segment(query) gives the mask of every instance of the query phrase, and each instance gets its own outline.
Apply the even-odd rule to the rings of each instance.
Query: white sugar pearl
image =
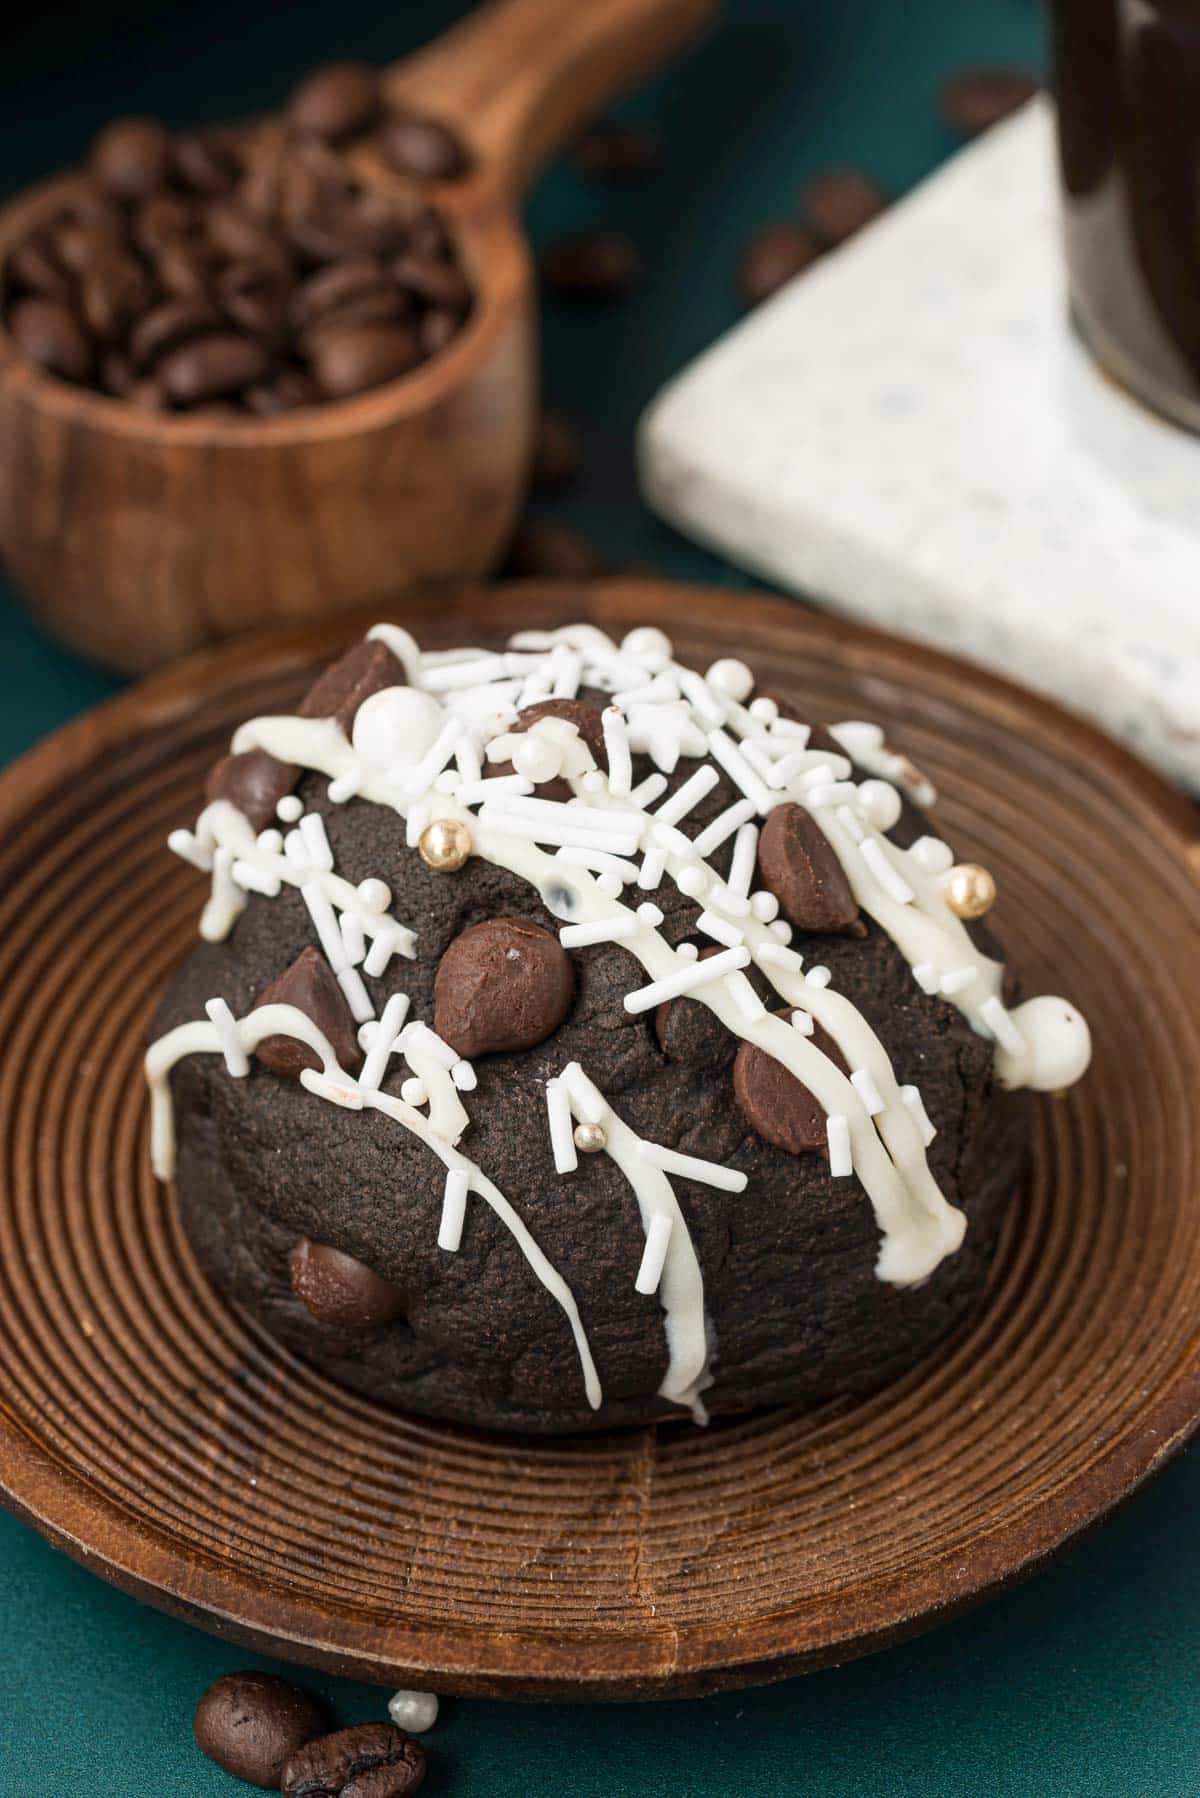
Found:
[[[282,833],[278,830],[271,827],[260,832],[256,840],[256,847],[264,853],[275,854],[281,853],[283,848],[283,840]]]
[[[996,1068],[1001,1084],[1007,1087],[1026,1086],[1039,1091],[1057,1091],[1072,1084],[1082,1076],[1091,1059],[1091,1040],[1088,1025],[1080,1013],[1063,998],[1040,995],[1019,1005],[1008,1015],[1025,1043],[1025,1053],[1019,1056],[1001,1048],[997,1049]]]
[[[942,840],[932,836],[922,836],[911,845],[911,853],[922,867],[931,873],[938,874],[946,872],[954,863],[954,853],[950,846]]]
[[[287,794],[278,801],[276,807],[276,813],[280,820],[286,823],[296,823],[302,814],[304,809],[302,801],[295,794]]]
[[[823,965],[818,965],[809,969],[805,975],[806,982],[811,986],[819,988],[824,988],[829,986],[832,977],[829,968]]]
[[[741,661],[733,658],[722,658],[710,666],[705,677],[709,685],[733,700],[740,703],[748,698],[754,687],[754,677],[750,669]]]
[[[650,928],[656,928],[663,923],[663,913],[657,906],[650,902],[644,902],[637,907],[637,918],[646,926]]]
[[[380,879],[372,877],[363,880],[357,887],[357,895],[364,908],[371,912],[384,912],[391,904],[391,893],[386,883]]]
[[[760,696],[752,701],[749,707],[750,715],[759,721],[771,724],[779,717],[779,708],[777,702],[765,696]]]
[[[454,794],[462,782],[462,776],[456,769],[447,769],[438,775],[434,783],[435,789],[439,792],[445,794]]]
[[[690,863],[680,870],[676,883],[680,891],[693,899],[698,898],[705,892],[709,883],[709,877],[707,872],[700,864]]]
[[[353,725],[352,737],[354,749],[364,762],[375,768],[385,769],[414,766],[435,741],[445,721],[444,709],[433,696],[414,688],[392,687],[371,695],[359,706]]]
[[[791,942],[793,934],[792,926],[785,920],[776,918],[769,926],[772,936],[779,942],[786,946]]]
[[[389,1716],[397,1727],[409,1733],[421,1733],[431,1728],[437,1720],[439,1704],[436,1694],[418,1691],[402,1690],[395,1693],[388,1703]]]
[[[891,784],[883,780],[871,779],[862,782],[857,789],[859,803],[871,823],[881,831],[888,831],[898,822],[902,808],[900,795]]]
[[[598,793],[605,790],[608,784],[606,776],[599,769],[592,769],[583,775],[580,783],[583,791],[590,794]]]
[[[616,874],[609,872],[604,872],[596,876],[595,883],[597,891],[606,898],[615,899],[619,897],[622,891],[622,882]]]
[[[670,660],[674,654],[672,640],[662,631],[654,627],[640,627],[629,632],[621,642],[621,651],[635,658],[642,659]]]
[[[424,1083],[420,1078],[412,1077],[402,1083],[400,1095],[402,1100],[407,1104],[415,1108],[423,1107],[427,1100],[427,1091]]]
[[[541,734],[531,732],[520,735],[513,751],[512,760],[515,771],[536,784],[550,781],[560,774],[562,765],[562,751],[560,746]]]
[[[776,919],[779,911],[779,902],[773,894],[765,890],[759,890],[752,894],[750,902],[752,915],[761,922],[770,923]]]
[[[699,955],[699,950],[696,944],[688,942],[678,944],[676,952],[679,958],[684,961],[693,962],[697,960]]]

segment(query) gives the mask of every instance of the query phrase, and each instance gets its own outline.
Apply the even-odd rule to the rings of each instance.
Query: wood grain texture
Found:
[[[698,28],[714,9],[710,0],[494,0],[441,41],[386,73],[391,94],[432,110],[462,131],[478,160],[469,179],[435,188],[477,295],[472,316],[448,348],[410,375],[353,399],[267,421],[222,422],[148,413],[49,376],[23,358],[0,325],[0,553],[41,624],[69,646],[123,671],[141,672],[256,624],[317,617],[382,600],[421,580],[479,575],[495,566],[507,545],[528,480],[538,399],[535,301],[530,256],[511,209],[535,171],[615,90],[644,74]],[[20,198],[0,213],[0,256],[61,204],[72,179],[66,176]],[[365,149],[353,158],[361,176],[383,192],[412,190]]]
[[[1088,1013],[1098,1051],[1092,1072],[1065,1100],[1038,1105],[1033,1173],[1007,1233],[981,1313],[932,1360],[867,1403],[559,1442],[523,1442],[403,1418],[340,1392],[222,1304],[203,1282],[148,1162],[141,1036],[164,981],[193,940],[202,881],[163,850],[166,829],[195,812],[202,770],[242,716],[291,701],[315,666],[370,619],[291,630],[208,653],[70,726],[0,779],[0,1485],[10,1506],[87,1565],[129,1590],[230,1638],[381,1683],[514,1696],[605,1698],[699,1692],[841,1660],[925,1627],[1029,1570],[1124,1497],[1188,1436],[1200,1415],[1200,1202],[1197,840],[1194,810],[1113,744],[1051,705],[935,654],[761,597],[626,581],[470,590],[408,603],[404,621],[433,646],[584,616],[618,632],[650,618],[665,625],[686,661],[737,652],[805,708],[878,719],[943,790],[937,821],[960,855],[984,861],[999,877],[998,926],[1032,988],[1063,991]]]

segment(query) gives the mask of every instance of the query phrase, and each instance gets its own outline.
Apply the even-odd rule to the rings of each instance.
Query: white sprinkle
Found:
[[[276,814],[281,821],[290,824],[296,824],[304,813],[303,803],[297,795],[291,794],[285,794],[276,804]]]
[[[339,805],[345,803],[356,795],[359,789],[358,769],[352,768],[328,782],[327,794],[330,802]]]
[[[333,908],[321,884],[314,879],[301,885],[301,895],[308,909],[325,955],[333,971],[338,974],[347,965],[344,942]]]
[[[580,785],[584,793],[597,794],[608,789],[607,777],[597,768],[592,768],[581,776]]]
[[[410,804],[423,797],[452,756],[464,729],[462,720],[453,715],[442,728],[433,745],[413,768],[406,772],[404,779],[405,793]]]
[[[637,934],[640,924],[635,914],[617,913],[611,917],[589,922],[562,926],[559,930],[559,939],[564,948],[580,947],[599,943],[620,941]]]
[[[768,926],[771,935],[779,942],[785,945],[790,943],[794,933],[791,925],[785,919],[775,919]]]
[[[632,804],[641,809],[649,807],[666,791],[668,783],[666,777],[660,773],[654,772],[647,776],[628,796]]]
[[[388,1702],[389,1717],[398,1728],[410,1733],[419,1734],[431,1728],[438,1718],[438,1697],[432,1693],[414,1690],[399,1690]]]
[[[424,682],[424,665],[434,665],[443,660],[462,659],[462,652],[445,652],[424,657],[413,636],[402,627],[389,623],[381,623],[372,627],[367,634],[368,640],[381,640],[402,665],[408,685],[419,688]]]
[[[447,1169],[441,1218],[438,1236],[438,1248],[448,1252],[456,1252],[460,1247],[465,1217],[466,1201],[469,1188],[468,1175],[465,1169],[455,1166]]]
[[[268,897],[277,897],[282,887],[282,880],[279,876],[259,867],[253,862],[239,859],[232,864],[231,874],[235,882],[243,888],[260,893]]]
[[[637,865],[629,860],[611,855],[606,852],[568,844],[556,850],[556,859],[570,866],[582,866],[599,873],[613,874],[622,885],[636,880],[638,872]]]
[[[708,742],[711,753],[729,776],[751,802],[755,810],[764,814],[770,811],[774,802],[762,779],[753,771],[740,749],[723,729],[715,729],[708,734]]]
[[[854,843],[860,844],[865,840],[866,834],[862,823],[856,814],[848,805],[838,807],[837,815],[838,821]]]
[[[201,845],[190,830],[181,828],[172,831],[168,836],[167,845],[172,852],[204,873],[210,872],[213,866],[213,852]]]
[[[752,894],[750,902],[752,914],[758,921],[769,924],[778,916],[779,902],[771,892],[761,889]]]
[[[482,774],[482,766],[477,746],[468,732],[464,730],[460,735],[455,746],[455,759],[462,783],[473,783],[478,781]]]
[[[565,1067],[560,1077],[566,1085],[576,1108],[586,1123],[602,1124],[608,1116],[609,1107],[602,1094],[582,1069],[578,1062],[571,1062]]]
[[[232,875],[234,857],[232,850],[226,847],[219,847],[214,851],[212,870],[213,882],[211,902],[218,911],[233,914],[240,910],[242,902]]]
[[[487,654],[468,660],[428,667],[424,671],[423,685],[426,692],[435,693],[485,685],[500,679],[510,672],[504,656],[497,654]]]
[[[401,1044],[402,1048],[414,1047],[448,1071],[452,1069],[460,1059],[459,1053],[425,1023],[417,1020],[408,1025],[402,1035]]]
[[[761,775],[768,786],[772,785],[771,776],[774,770],[775,762],[764,743],[748,738],[743,738],[741,744],[742,751],[752,768]]]
[[[854,1174],[848,1119],[843,1115],[834,1114],[826,1118],[826,1129],[831,1175],[836,1178],[843,1178]]]
[[[945,872],[954,864],[954,853],[949,845],[937,837],[926,835],[916,840],[909,851],[922,867],[935,875]]]
[[[307,1090],[320,1097],[349,1110],[363,1110],[363,1095],[357,1084],[333,1078],[320,1071],[306,1067],[300,1071],[300,1082]]]
[[[284,851],[286,858],[296,872],[302,874],[312,870],[303,836],[297,828],[287,833],[284,842]]]
[[[798,1008],[793,1011],[791,1019],[792,1026],[801,1034],[805,1036],[812,1036],[814,1032],[814,1021],[810,1013]]]
[[[871,823],[881,831],[890,830],[899,820],[902,809],[901,797],[896,788],[886,781],[872,778],[860,783],[857,790],[859,803]]]
[[[651,837],[656,844],[668,853],[681,857],[692,857],[693,847],[690,839],[675,827],[651,820]]]
[[[669,661],[673,655],[673,645],[669,637],[657,627],[643,626],[632,630],[623,638],[620,646],[623,653],[639,659],[660,660],[665,659]]]
[[[816,807],[829,807],[851,802],[856,798],[857,789],[851,782],[815,782],[806,786],[806,798],[808,805]]]
[[[384,974],[396,946],[396,940],[390,932],[380,932],[374,938],[363,965],[365,974],[377,979]]]
[[[911,971],[914,979],[923,992],[930,995],[937,994],[940,990],[940,973],[934,964],[926,962],[913,964]]]
[[[764,943],[755,948],[755,958],[758,963],[769,966],[777,966],[789,972],[799,974],[803,968],[803,957],[795,951],[778,943]]]
[[[665,1172],[676,1174],[725,1191],[740,1192],[747,1187],[747,1174],[727,1168],[707,1160],[691,1156],[662,1145],[646,1141],[640,1146],[646,1159]]]
[[[567,1090],[560,1079],[552,1079],[545,1083],[550,1136],[556,1171],[561,1175],[575,1170],[579,1164],[573,1137],[573,1122]]]
[[[632,761],[624,716],[619,707],[607,706],[602,715],[603,736],[609,767],[609,785],[613,795],[624,796],[631,794],[632,782]]]
[[[986,1024],[1001,1047],[1011,1056],[1023,1056],[1027,1050],[1025,1039],[998,997],[992,994],[980,1008],[980,1019]]]
[[[853,785],[849,778],[853,771],[853,764],[846,758],[822,749],[809,750],[806,760],[809,765],[803,777],[803,784],[807,787],[837,782]],[[858,793],[854,787],[854,797]]]
[[[728,978],[728,990],[745,1018],[752,1023],[757,1021],[766,1014],[766,1007],[744,974],[736,973]]]
[[[275,828],[268,828],[259,833],[256,839],[256,847],[259,852],[271,856],[275,856],[281,853],[283,842],[282,833]]]
[[[538,733],[535,729],[521,735],[512,755],[513,766],[518,774],[535,785],[550,781],[560,774],[562,766],[562,750],[554,741]]]
[[[821,989],[827,988],[830,984],[832,978],[830,969],[826,966],[818,964],[808,970],[805,978],[808,985]]]
[[[579,653],[565,645],[558,645],[554,650],[551,659],[554,676],[553,680],[552,697],[560,699],[576,697],[580,683],[583,663]]]
[[[738,947],[745,941],[744,931],[731,921],[708,910],[704,910],[697,919],[697,926],[702,932],[728,947]]]
[[[861,762],[882,750],[884,746],[884,732],[878,724],[866,721],[851,720],[831,725],[828,732],[852,758]]]
[[[309,812],[299,819],[299,830],[311,865],[318,870],[329,872],[334,869],[334,859],[323,820],[319,814]]]
[[[749,706],[750,715],[757,720],[771,725],[779,716],[779,708],[777,702],[767,696],[761,696],[752,700]]]
[[[650,902],[644,902],[637,907],[636,914],[640,922],[649,928],[656,929],[663,923],[663,914],[659,907]]]
[[[873,1075],[866,1067],[853,1070],[850,1076],[851,1083],[857,1091],[869,1115],[876,1116],[884,1111],[885,1105]]]
[[[644,1250],[635,1283],[636,1292],[650,1296],[656,1292],[660,1283],[674,1222],[672,1215],[667,1212],[657,1212],[652,1217],[647,1231]]]
[[[941,976],[939,984],[942,995],[951,996],[966,989],[977,978],[977,969],[973,966],[964,966],[952,970]]]
[[[387,910],[391,902],[391,891],[382,880],[375,878],[367,878],[357,886],[357,895],[364,909],[373,913],[381,913]]]
[[[388,1062],[408,1013],[410,1002],[406,994],[397,992],[389,995],[377,1024],[373,1028],[370,1044],[359,1079],[360,1086],[365,1090],[373,1091],[378,1089],[385,1074]]]
[[[472,1063],[464,1059],[456,1062],[450,1071],[452,1082],[457,1091],[469,1092],[476,1090],[478,1083],[476,1073]]]
[[[618,821],[601,826],[594,823],[586,808],[549,803],[558,816],[517,813],[511,808],[519,804],[537,805],[537,800],[509,800],[503,805],[495,805],[489,797],[479,812],[480,822],[495,829],[502,834],[544,844],[599,848],[618,855],[630,855],[638,850],[642,828],[640,822],[630,828]]]
[[[519,796],[530,796],[533,791],[533,783],[522,774],[515,774],[464,781],[457,790],[456,797],[462,806],[474,805],[507,793]]]
[[[401,1099],[407,1104],[418,1109],[427,1103],[428,1095],[424,1081],[414,1076],[406,1079],[402,1084],[400,1091]]]
[[[679,872],[676,878],[676,883],[680,891],[687,897],[698,900],[708,889],[710,882],[709,872],[706,868],[696,862],[688,862]]]
[[[640,889],[646,891],[654,891],[659,887],[665,874],[666,860],[665,852],[656,844],[652,844],[645,850],[636,882]]]
[[[205,1012],[216,1029],[227,1070],[234,1078],[246,1077],[250,1070],[250,1062],[240,1037],[237,1023],[226,1001],[218,996],[206,1001]]]
[[[700,721],[707,728],[721,727],[725,718],[725,708],[702,677],[690,670],[680,670],[678,677],[681,693],[687,698]]]
[[[745,967],[750,962],[750,953],[744,946],[723,951],[715,956],[682,968],[663,978],[624,996],[624,1008],[634,1014],[643,1012],[667,999],[690,992],[721,979],[732,972]]]
[[[337,971],[336,977],[356,1021],[361,1023],[374,1017],[374,1007],[357,968],[352,966],[346,966]]]
[[[718,769],[706,761],[661,805],[655,816],[655,824],[675,826],[719,783]]]
[[[759,831],[755,824],[748,822],[740,827],[736,836],[730,868],[726,883],[728,890],[739,896],[746,897],[755,869]]]
[[[893,864],[877,839],[869,838],[862,844],[860,852],[864,862],[871,873],[892,899],[901,904],[911,903],[914,897],[913,892]]]
[[[353,967],[357,966],[363,961],[366,950],[364,926],[360,915],[351,911],[342,911],[340,918],[340,927],[347,962]]]
[[[720,881],[712,883],[708,896],[710,905],[734,917],[749,917],[751,910],[750,901],[740,894],[733,892]]]
[[[754,676],[745,663],[733,658],[722,658],[708,668],[705,677],[709,685],[719,693],[740,703],[748,699],[754,688]]]
[[[595,880],[596,891],[604,897],[615,900],[621,896],[623,883],[620,877],[611,873],[603,872],[596,875]]]
[[[811,726],[807,724],[780,716],[776,719],[771,728],[771,734],[777,738],[786,739],[799,744],[800,747],[805,747],[811,736]]]
[[[914,1085],[904,1085],[899,1088],[902,1100],[910,1112],[917,1127],[923,1146],[929,1147],[937,1133],[928,1116],[919,1089]]]
[[[803,775],[810,766],[810,758],[806,749],[786,754],[773,762],[767,777],[768,784],[772,789],[779,790],[790,786],[797,777]]]

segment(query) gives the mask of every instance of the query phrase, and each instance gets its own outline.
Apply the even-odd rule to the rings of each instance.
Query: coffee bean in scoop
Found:
[[[201,1698],[194,1717],[194,1737],[202,1752],[231,1775],[261,1789],[278,1790],[285,1764],[324,1728],[325,1719],[320,1705],[304,1691],[273,1675],[250,1671],[229,1674],[217,1680]]]
[[[862,170],[850,166],[828,171],[806,184],[801,193],[801,202],[805,214],[814,231],[826,245],[838,245],[870,223],[886,209],[887,199],[879,185]]]
[[[975,136],[989,129],[1017,110],[1035,95],[1041,85],[1031,73],[1022,70],[1000,67],[981,67],[958,72],[943,85],[940,98],[940,109],[943,119],[950,128],[965,136]]]
[[[542,269],[547,286],[560,295],[577,300],[604,301],[624,296],[635,284],[641,271],[637,251],[627,237],[614,232],[598,230],[564,236],[549,244],[542,258]]]
[[[25,356],[42,367],[73,381],[85,380],[91,368],[92,356],[87,337],[70,308],[58,300],[42,298],[30,298],[19,302],[10,312],[8,320],[9,329],[17,346]]]
[[[458,135],[442,122],[418,113],[398,110],[382,125],[379,135],[379,148],[384,160],[399,173],[427,180],[452,180],[464,176],[471,166],[471,157]]]
[[[153,119],[132,117],[114,121],[100,132],[92,147],[89,162],[92,173],[107,194],[120,201],[138,201],[155,192],[165,184],[171,167],[172,155],[170,135],[161,123]]]
[[[737,283],[739,293],[746,306],[755,306],[771,296],[791,279],[808,268],[820,256],[820,247],[810,232],[795,224],[782,222],[762,227],[747,243],[738,264]]]
[[[294,131],[334,144],[341,143],[367,130],[375,121],[380,111],[381,99],[379,79],[375,71],[365,64],[353,62],[328,64],[311,72],[294,90],[287,111],[288,123]]]

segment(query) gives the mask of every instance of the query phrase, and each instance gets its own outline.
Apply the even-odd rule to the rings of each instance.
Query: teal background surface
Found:
[[[503,1798],[827,1794],[831,1798],[1053,1794],[1057,1798],[1147,1798],[1200,1793],[1200,1448],[1182,1457],[1124,1511],[1033,1581],[915,1643],[803,1680],[704,1701],[606,1708],[449,1702],[428,1741],[434,1762],[426,1790],[453,1798]],[[536,241],[596,220],[629,232],[645,255],[646,280],[630,302],[596,313],[545,307],[546,393],[582,425],[589,462],[581,491],[545,510],[583,527],[614,563],[638,562],[681,577],[745,581],[647,517],[637,501],[630,440],[638,412],[660,383],[738,316],[732,285],[737,250],[756,223],[793,212],[800,182],[835,161],[856,160],[901,193],[955,147],[934,110],[940,77],[965,61],[1040,61],[1041,24],[1030,0],[729,0],[720,30],[624,109],[653,122],[665,141],[662,172],[634,189],[588,187],[563,167],[551,170],[530,200],[529,224]],[[239,1665],[270,1665],[118,1595],[0,1513],[0,1798],[192,1798],[247,1791],[199,1756],[191,1741],[190,1712],[212,1678]],[[305,1],[185,4],[129,0],[112,8],[54,5],[7,23],[0,87],[0,184],[10,191],[78,156],[96,126],[116,111],[155,111],[177,126],[269,106],[311,62],[336,54],[389,60],[461,11],[447,0],[343,0],[333,12]],[[0,585],[0,761],[8,759],[120,683],[45,641]],[[319,1677],[312,1681],[346,1723],[381,1716],[385,1693]]]

